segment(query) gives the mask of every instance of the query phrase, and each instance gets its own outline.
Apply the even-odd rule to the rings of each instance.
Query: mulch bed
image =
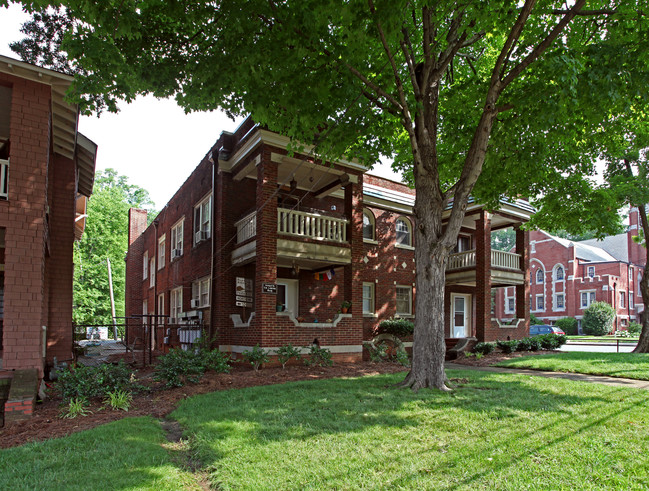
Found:
[[[331,367],[287,366],[285,371],[280,368],[265,368],[256,373],[249,367],[235,366],[230,374],[207,373],[199,383],[172,389],[165,389],[160,383],[154,382],[152,369],[140,370],[137,374],[139,381],[152,388],[149,393],[135,394],[129,412],[102,409],[101,401],[90,407],[91,414],[71,419],[61,418],[61,398],[53,398],[37,405],[31,420],[14,423],[7,427],[0,429],[0,448],[9,448],[33,441],[39,441],[68,435],[72,433],[93,428],[99,425],[127,417],[148,416],[163,418],[173,411],[182,399],[196,395],[222,390],[277,384],[294,381],[322,379],[340,377],[352,377],[401,372],[405,370],[403,366],[393,363],[364,363],[346,364],[338,363]]]

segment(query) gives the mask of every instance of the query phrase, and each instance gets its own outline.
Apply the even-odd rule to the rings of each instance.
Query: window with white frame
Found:
[[[404,217],[399,217],[396,221],[395,227],[396,231],[396,245],[401,246],[412,247],[412,239],[411,224],[409,220]]]
[[[625,308],[626,292],[624,291],[620,291],[619,294],[619,307],[621,308]]]
[[[581,297],[580,304],[581,308],[584,309],[590,306],[590,304],[596,301],[596,292],[595,290],[591,290],[589,291],[584,291],[580,292],[580,299]]]
[[[170,315],[172,323],[177,323],[179,317],[182,312],[182,289],[180,286],[179,288],[173,289],[170,293]]]
[[[540,295],[536,295],[536,310],[539,311],[544,311],[544,295],[542,294],[538,294]]]
[[[559,265],[555,267],[554,276],[555,277],[555,281],[560,281],[564,280],[564,269],[562,265]]]
[[[142,324],[145,325],[148,323],[148,316],[147,318],[148,312],[148,301],[146,298],[142,303]]]
[[[145,251],[143,255],[143,280],[146,280],[148,277],[149,260],[148,255],[148,251]]]
[[[155,257],[150,259],[149,264],[150,264],[149,271],[149,287],[154,287],[155,285],[155,269],[156,261]]]
[[[172,261],[177,258],[183,255],[183,243],[184,221],[184,217],[179,221],[171,228],[170,237],[170,241],[171,259]]]
[[[362,297],[363,305],[363,314],[373,314],[375,311],[375,284],[370,282],[364,282],[363,285]]]
[[[196,204],[194,211],[194,243],[196,244],[211,237],[211,201],[212,197],[211,194]]]
[[[634,293],[630,291],[629,294],[629,306],[632,310],[634,307],[633,294]]]
[[[164,293],[160,293],[158,296],[157,301],[157,315],[160,316],[164,316],[165,314],[165,300]]]
[[[595,266],[588,266],[587,269],[587,276],[591,278],[593,278],[595,275]]]
[[[209,296],[210,280],[209,276],[195,281],[192,284],[192,308],[201,308],[209,306]]]
[[[515,311],[515,290],[511,288],[505,288],[505,313],[509,314],[513,314]]]
[[[164,234],[159,238],[158,243],[158,269],[160,269],[164,268],[165,264],[166,241],[166,234]]]
[[[554,297],[554,306],[555,310],[565,310],[565,297],[563,293],[556,293]]]
[[[543,284],[544,282],[544,273],[543,269],[539,269],[536,273],[536,283],[539,284]]]
[[[456,245],[452,252],[454,253],[458,253],[468,251],[471,249],[471,237],[467,236],[458,236],[457,240]]]
[[[375,218],[373,214],[370,210],[365,209],[363,212],[363,239],[366,241],[375,241]]]
[[[412,315],[412,286],[396,286],[396,314],[401,316],[406,315]]]

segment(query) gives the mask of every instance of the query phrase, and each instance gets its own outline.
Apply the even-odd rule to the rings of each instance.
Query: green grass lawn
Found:
[[[461,370],[447,372],[458,387],[451,393],[423,390],[418,393],[390,387],[403,378],[403,374],[347,379],[322,380],[217,392],[185,400],[172,415],[184,426],[188,453],[208,474],[214,489],[646,489],[649,484],[649,392],[645,391],[529,376]],[[0,451],[0,489],[177,489],[196,486],[196,479],[180,468],[156,421],[147,418],[133,418],[61,439]]]
[[[598,353],[576,352],[564,352],[566,353],[528,356],[507,360],[496,364],[495,366],[511,368],[526,368],[538,370],[578,373],[645,380],[649,380],[649,354],[621,353]]]

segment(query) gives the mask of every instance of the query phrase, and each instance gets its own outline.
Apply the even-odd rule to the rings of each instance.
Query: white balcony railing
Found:
[[[8,186],[9,164],[9,160],[4,160],[0,159],[0,199],[8,199]]]
[[[235,225],[237,228],[237,243],[243,242],[255,236],[256,234],[256,211],[251,213],[235,223]]]
[[[319,240],[324,240],[342,243],[347,242],[346,231],[347,220],[318,214],[280,208],[277,209],[277,228],[278,234],[296,236]]]
[[[519,254],[502,251],[492,250],[491,253],[491,267],[494,268],[508,269],[517,271],[521,271],[521,258]],[[476,264],[476,250],[470,250],[465,252],[450,254],[447,267],[447,271],[469,268],[475,268]]]

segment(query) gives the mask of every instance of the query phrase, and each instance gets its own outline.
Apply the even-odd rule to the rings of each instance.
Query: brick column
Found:
[[[262,293],[262,283],[276,283],[277,277],[277,199],[276,195],[277,185],[277,164],[270,161],[270,152],[264,151],[260,162],[257,167],[256,199],[257,221],[256,246],[256,266],[254,290],[255,294],[255,333],[251,342],[260,342],[263,346],[264,329],[272,329],[276,322],[276,296]]]
[[[147,227],[147,210],[131,208],[128,215],[129,219],[128,239],[129,245],[128,251],[125,259],[126,263],[125,280],[125,315],[128,317],[142,312],[143,295],[142,291],[144,239],[142,236]],[[135,330],[141,324],[138,322],[128,321],[129,325],[133,323],[133,327],[126,330],[126,342],[131,344],[138,335]]]
[[[362,228],[363,218],[362,175],[358,175],[358,183],[351,183],[345,186],[345,213],[349,222],[347,235],[351,248],[351,263],[344,267],[344,282],[345,300],[351,301],[352,306],[350,311],[353,315],[352,322],[352,344],[362,344],[363,317],[362,312],[362,269],[364,265],[362,261],[364,253]]]
[[[519,226],[516,229],[516,252],[521,255],[524,283],[516,286],[516,314],[517,318],[525,318],[525,329],[520,333],[524,336],[529,332],[530,312],[529,297],[530,299],[530,283],[529,266],[530,262],[529,245],[529,232],[522,230]],[[567,303],[567,297],[563,300]],[[564,294],[567,296],[567,290]],[[567,270],[564,274],[568,274]],[[543,286],[545,287],[545,281]]]
[[[476,312],[475,316],[476,336],[479,341],[485,341],[490,340],[490,331],[492,326],[491,301],[491,222],[489,213],[482,210],[476,223],[475,241],[476,257]]]

